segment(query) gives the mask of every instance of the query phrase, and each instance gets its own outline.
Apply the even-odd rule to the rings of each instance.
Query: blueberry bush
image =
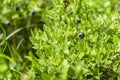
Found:
[[[119,28],[120,22],[120,0],[5,0],[0,2],[2,3],[0,6],[0,79],[3,80],[120,80],[120,26]]]

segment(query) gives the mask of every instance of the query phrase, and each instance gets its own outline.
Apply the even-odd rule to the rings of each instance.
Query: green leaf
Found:
[[[0,73],[3,73],[7,71],[8,69],[8,65],[5,59],[1,57],[0,58]]]
[[[3,33],[1,33],[0,36],[0,42],[3,38]]]
[[[82,58],[85,54],[86,53],[82,52],[80,53],[79,54],[79,58],[82,59]]]
[[[97,54],[96,49],[92,49],[90,53],[91,56],[96,56]]]
[[[119,39],[117,35],[113,35],[113,43],[118,43]]]
[[[16,64],[13,59],[8,56],[4,54],[0,53],[0,57],[7,59],[13,63],[14,64]]]

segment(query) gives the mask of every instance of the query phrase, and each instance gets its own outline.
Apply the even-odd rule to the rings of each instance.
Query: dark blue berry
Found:
[[[15,7],[15,9],[13,10],[18,11],[21,9],[18,7],[19,6]]]
[[[10,21],[9,20],[4,23],[8,26],[10,26]]]
[[[83,39],[85,35],[84,33],[80,33],[79,36],[79,38]]]
[[[79,17],[77,20],[77,23],[81,23],[81,19]]]
[[[101,75],[100,78],[100,80],[105,80],[105,75]]]
[[[31,10],[31,14],[34,15],[35,15],[36,12],[33,10]]]

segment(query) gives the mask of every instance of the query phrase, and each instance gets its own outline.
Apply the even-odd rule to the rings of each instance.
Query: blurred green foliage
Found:
[[[2,3],[0,6],[0,42],[1,40],[0,47],[0,79],[4,80],[8,79],[13,80],[108,80],[106,79],[115,80],[119,80],[120,78],[120,26],[119,28],[120,22],[120,1],[118,0],[61,0],[5,0],[0,2]],[[84,33],[84,37],[80,37],[79,33]]]

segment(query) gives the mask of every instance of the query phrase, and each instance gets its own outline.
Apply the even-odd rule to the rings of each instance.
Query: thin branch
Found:
[[[0,46],[7,40],[13,36],[17,33],[24,29],[24,28],[28,28],[26,27],[22,27],[20,28],[19,28],[14,31],[7,36],[0,44]],[[32,27],[37,26],[34,24],[29,27]]]
[[[21,28],[19,28],[8,35],[5,39],[6,40],[3,40],[0,44],[0,46],[7,40],[14,35],[24,29],[22,26]]]

